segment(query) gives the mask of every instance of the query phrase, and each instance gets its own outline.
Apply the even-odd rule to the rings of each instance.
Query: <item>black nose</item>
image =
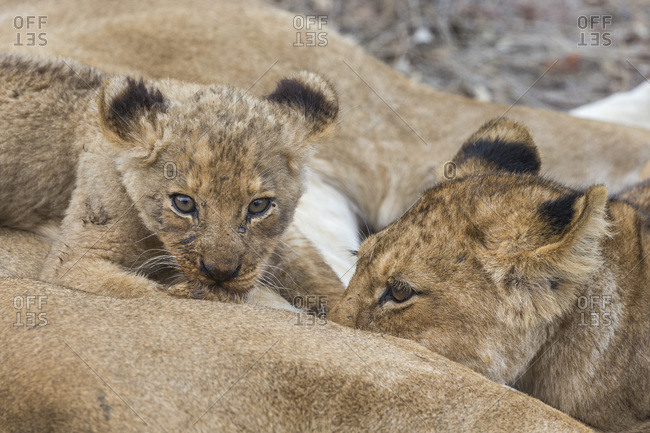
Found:
[[[201,259],[199,263],[199,270],[202,274],[218,283],[225,282],[233,279],[237,277],[241,269],[241,264],[238,264],[234,267],[227,264],[220,266],[217,264],[207,264]]]

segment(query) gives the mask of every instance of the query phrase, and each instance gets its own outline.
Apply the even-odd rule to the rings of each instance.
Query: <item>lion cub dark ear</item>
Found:
[[[162,131],[157,118],[166,112],[168,106],[168,102],[159,90],[151,86],[147,86],[142,79],[138,81],[130,77],[117,77],[106,81],[101,88],[98,107],[100,124],[105,136],[113,143],[123,148],[134,148],[147,152],[162,135]]]
[[[283,79],[278,84],[276,89],[266,98],[271,102],[291,113],[299,115],[304,121],[307,128],[307,133],[306,137],[312,139],[326,136],[334,131],[339,110],[338,96],[332,85],[325,78],[313,73],[304,71],[292,77]]]
[[[528,130],[522,124],[503,118],[499,118],[486,123],[466,141],[453,159],[457,170],[457,177],[474,174],[484,174],[501,171],[516,173],[523,173],[538,174],[541,168],[541,159],[537,148]]]
[[[529,279],[536,280],[544,279],[549,280],[557,279],[574,282],[580,282],[598,270],[602,266],[601,241],[610,234],[607,216],[608,193],[605,186],[600,185],[589,188],[585,193],[570,193],[559,198],[541,204],[538,210],[540,223],[546,227],[547,243],[531,251],[519,253],[516,257],[509,257],[507,267],[514,265],[513,270]]]

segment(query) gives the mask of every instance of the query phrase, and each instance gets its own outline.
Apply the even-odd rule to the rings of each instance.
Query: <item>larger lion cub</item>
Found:
[[[333,129],[339,106],[333,88],[316,74],[304,73],[281,81],[274,92],[264,99],[254,98],[235,88],[193,85],[173,80],[147,81],[110,76],[70,61],[4,56],[0,58],[0,81],[4,82],[0,97],[0,196],[4,204],[0,209],[0,225],[28,229],[62,219],[60,233],[44,265],[42,279],[97,293],[125,297],[140,296],[170,286],[173,294],[203,298],[241,298],[263,280],[298,290],[298,283],[279,267],[312,276],[299,282],[304,288],[322,294],[338,291],[340,284],[309,243],[291,225],[295,208],[303,190],[305,164],[316,141]]]
[[[538,175],[541,159],[527,130],[514,122],[499,120],[486,124],[464,144],[455,158],[456,177],[429,190],[402,218],[362,243],[356,272],[343,299],[328,317],[343,324],[412,339],[503,384],[509,384],[593,426],[607,430],[650,429],[650,227],[647,213],[650,209],[650,184],[641,185],[618,198],[609,199],[605,186],[594,186],[585,191],[568,188]]]

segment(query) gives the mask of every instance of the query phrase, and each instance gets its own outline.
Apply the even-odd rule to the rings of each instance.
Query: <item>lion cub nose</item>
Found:
[[[202,274],[218,283],[222,283],[233,279],[237,277],[241,269],[241,263],[205,263],[203,259],[200,259],[199,264],[199,270]]]

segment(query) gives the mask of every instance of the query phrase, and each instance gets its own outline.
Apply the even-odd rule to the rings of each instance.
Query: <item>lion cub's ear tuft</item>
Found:
[[[148,87],[142,79],[138,81],[130,77],[118,77],[106,81],[102,87],[99,98],[99,107],[100,124],[104,133],[110,141],[121,147],[133,147],[149,149],[153,143],[162,133],[158,120],[158,115],[166,112],[168,103],[160,91],[152,86]]]
[[[295,76],[283,79],[279,82],[276,88],[266,99],[291,113],[297,114],[304,119],[307,129],[307,138],[320,138],[334,131],[339,110],[338,96],[332,85],[324,78],[316,74],[303,71]]]
[[[561,234],[572,221],[575,215],[576,210],[575,207],[576,202],[581,196],[580,192],[571,192],[571,193],[564,195],[557,199],[547,201],[541,204],[538,209],[539,214],[548,227],[547,232],[554,234]]]
[[[590,188],[584,193],[570,193],[558,199],[543,203],[538,210],[541,223],[547,225],[548,243],[520,256],[521,274],[526,276],[580,282],[598,270],[602,264],[601,241],[610,234],[607,213],[608,193],[605,186],[599,185]]]
[[[516,173],[523,173],[538,174],[541,168],[541,159],[537,148],[528,130],[522,124],[503,118],[499,118],[486,123],[465,142],[453,160],[457,167],[457,172],[460,176],[482,174],[501,171]]]

